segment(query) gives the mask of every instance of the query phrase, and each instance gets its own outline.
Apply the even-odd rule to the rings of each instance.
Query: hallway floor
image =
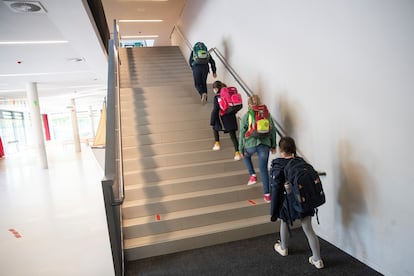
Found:
[[[0,159],[0,275],[20,276],[27,275],[39,275],[43,276],[54,275],[64,276],[69,275],[105,276],[114,275],[112,259],[102,195],[101,182],[103,175],[103,170],[89,146],[82,145],[82,152],[75,154],[73,145],[51,144],[47,144],[48,169],[41,169],[36,153],[32,150],[6,155],[4,159]]]

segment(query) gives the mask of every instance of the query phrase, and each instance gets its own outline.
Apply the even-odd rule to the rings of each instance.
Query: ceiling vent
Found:
[[[46,13],[46,11],[40,2],[34,1],[4,1],[4,2],[13,12],[20,13]]]

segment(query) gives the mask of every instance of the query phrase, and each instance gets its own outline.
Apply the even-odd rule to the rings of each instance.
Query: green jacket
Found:
[[[242,118],[240,123],[239,138],[239,152],[244,154],[244,150],[247,148],[255,147],[261,144],[267,145],[271,148],[276,148],[276,128],[273,121],[272,117],[269,112],[269,121],[271,129],[271,132],[269,136],[262,138],[257,138],[252,136],[246,137],[245,136],[246,132],[248,131],[249,125],[248,119],[249,115],[248,111]]]

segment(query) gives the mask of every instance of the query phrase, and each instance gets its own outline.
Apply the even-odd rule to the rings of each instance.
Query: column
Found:
[[[37,83],[31,82],[26,85],[29,109],[30,110],[32,127],[34,143],[35,147],[38,152],[38,156],[40,160],[40,164],[41,168],[46,169],[48,168],[47,156],[46,152],[42,126],[42,117],[41,117],[39,101],[37,87]]]
[[[93,110],[92,106],[89,106],[89,113],[90,121],[91,129],[92,137],[94,140],[95,136],[95,130],[94,121]]]
[[[74,141],[75,148],[75,152],[81,152],[81,148],[80,141],[78,123],[77,119],[76,106],[75,99],[71,99],[71,107],[72,105],[71,113],[72,125]]]

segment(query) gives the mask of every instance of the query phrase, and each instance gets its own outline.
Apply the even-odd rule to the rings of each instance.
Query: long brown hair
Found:
[[[255,95],[250,96],[248,100],[248,104],[252,106],[257,106],[262,104],[261,101],[260,97],[259,96],[255,94]]]

